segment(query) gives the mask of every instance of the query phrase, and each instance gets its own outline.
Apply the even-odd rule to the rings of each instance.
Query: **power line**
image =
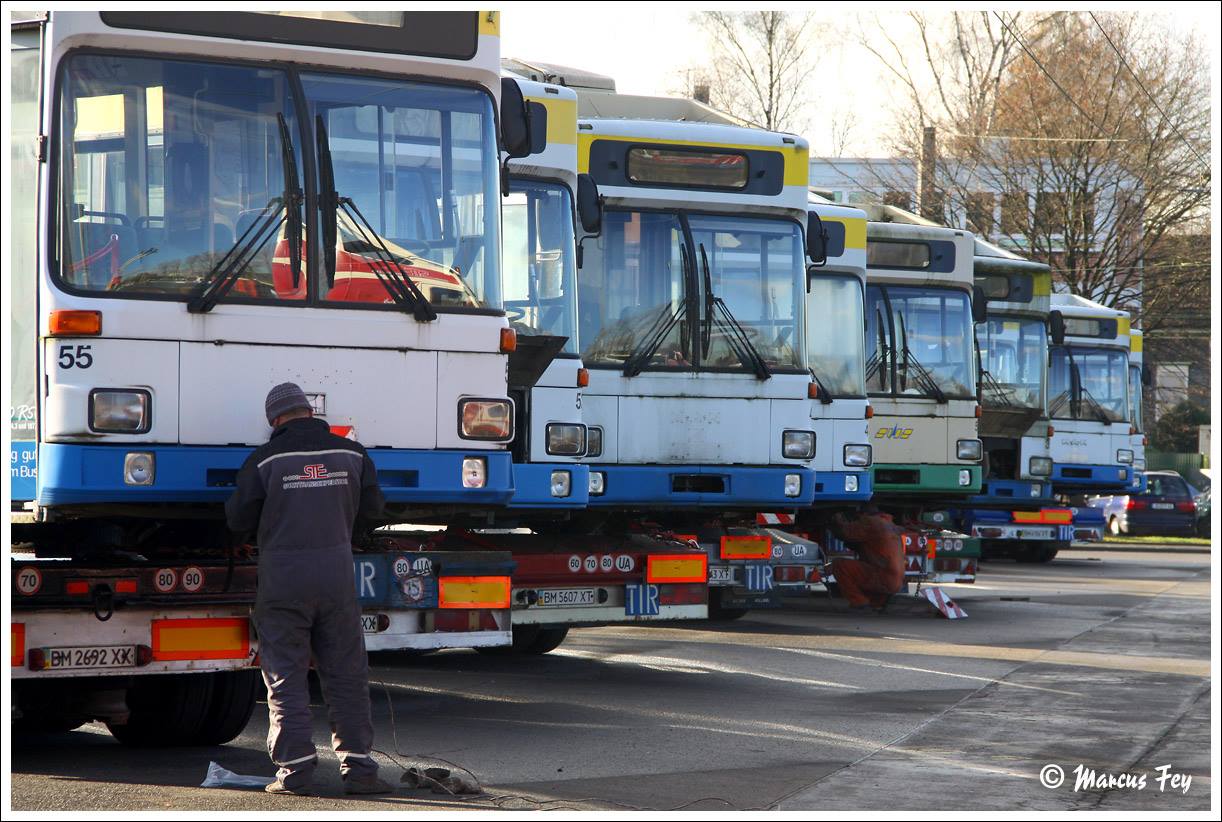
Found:
[[[943,132],[946,136],[977,139],[990,139],[1015,141],[1096,143],[1125,143],[1130,141],[1126,138],[1068,138],[1037,136],[1026,136],[983,134],[968,134],[952,132]]]
[[[1196,149],[1183,135],[1175,124],[1170,119],[1166,112],[1145,86],[1143,82],[1129,65],[1124,56],[1108,34],[1094,13],[1088,9],[1088,13],[1113,50],[1117,55],[1122,65],[1127,69],[1142,91],[1150,100],[1162,115],[1164,119],[1175,133],[1205,167],[1209,169],[1209,165]]]

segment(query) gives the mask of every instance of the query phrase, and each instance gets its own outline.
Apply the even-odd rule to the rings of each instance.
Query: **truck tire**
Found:
[[[559,647],[567,636],[568,628],[563,626],[553,626],[522,625],[514,627],[512,645],[493,647],[481,647],[476,649],[481,655],[496,656],[525,655],[543,655]]]
[[[213,679],[213,690],[207,713],[194,740],[194,744],[212,746],[226,744],[241,734],[250,719],[259,696],[266,693],[261,673],[258,669],[216,672],[211,675]]]
[[[1019,549],[1015,555],[1016,562],[1031,564],[1044,564],[1052,561],[1058,555],[1058,546],[1055,544],[1039,544],[1034,546],[1026,547]]]
[[[725,606],[711,598],[708,605],[709,620],[728,621],[740,619],[747,614],[749,609],[730,607]]]
[[[130,712],[129,721],[123,724],[106,723],[110,732],[122,744],[134,747],[172,747],[198,744],[197,740],[211,705],[214,680],[209,674],[188,674],[148,675],[137,680],[128,690],[127,701]]]

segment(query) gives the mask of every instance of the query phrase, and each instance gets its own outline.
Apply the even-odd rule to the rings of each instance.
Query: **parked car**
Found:
[[[1207,486],[1204,490],[1199,493],[1195,498],[1197,512],[1196,529],[1197,535],[1206,538],[1210,537],[1211,531],[1210,519],[1211,511],[1211,486]]]
[[[1090,497],[1086,500],[1089,507],[1102,508],[1109,535],[1159,535],[1192,536],[1197,534],[1198,507],[1193,498],[1193,488],[1175,471],[1146,471],[1147,490],[1140,495],[1119,495]]]

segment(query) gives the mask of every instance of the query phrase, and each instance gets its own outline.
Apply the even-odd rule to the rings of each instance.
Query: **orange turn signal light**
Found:
[[[49,322],[49,332],[51,336],[69,336],[100,335],[102,327],[102,315],[100,311],[90,310],[55,310],[50,313]]]
[[[589,370],[583,367],[578,369],[577,374],[577,379],[576,383],[577,387],[582,388],[589,386]]]
[[[865,409],[865,419],[872,419],[874,415],[874,410],[871,405],[867,405]]]
[[[817,399],[819,396],[819,391],[818,384],[814,382],[808,383],[808,389],[807,393],[809,399]]]
[[[980,419],[982,414],[982,410],[981,405],[977,404],[974,410],[975,418]]]
[[[1051,438],[1055,435],[1055,430],[1054,426],[1050,425],[1047,428],[1047,438]]]
[[[510,328],[502,328],[500,331],[500,353],[511,353],[516,350],[517,340],[516,332]]]

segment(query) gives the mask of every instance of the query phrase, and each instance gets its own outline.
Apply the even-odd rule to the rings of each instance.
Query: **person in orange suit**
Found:
[[[905,573],[904,551],[902,545],[902,530],[894,524],[891,515],[872,509],[868,509],[853,520],[838,514],[835,521],[842,539],[853,546],[857,554],[857,559],[836,558],[831,565],[840,593],[854,609],[870,605],[881,612],[890,596],[898,592],[903,585]]]

